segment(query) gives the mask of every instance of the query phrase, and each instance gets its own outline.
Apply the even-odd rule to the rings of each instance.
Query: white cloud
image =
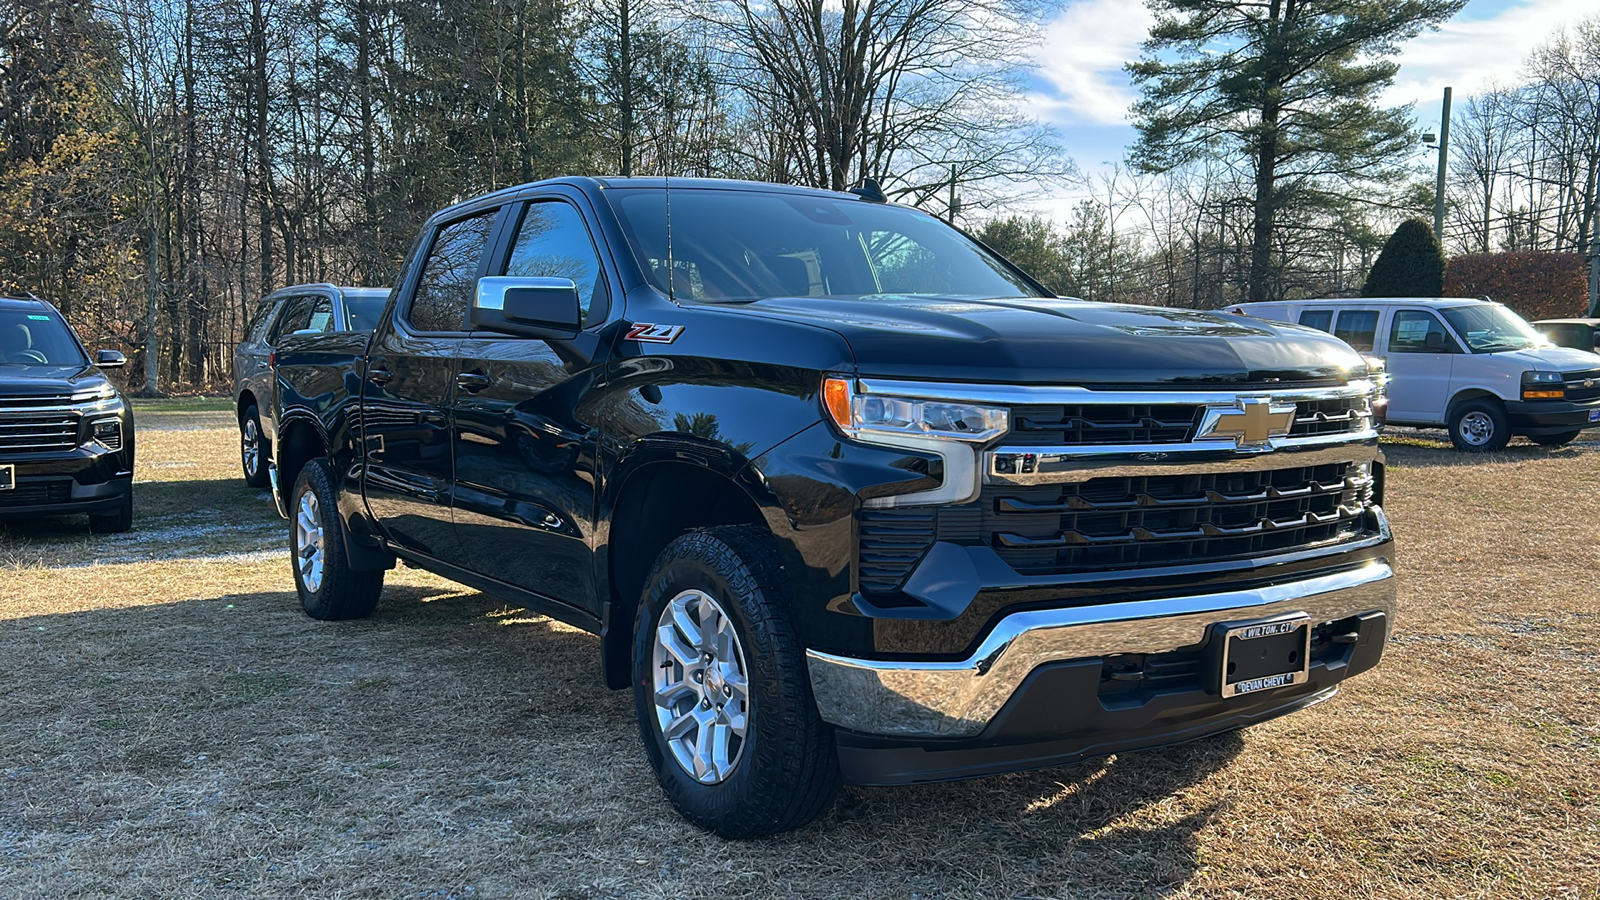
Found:
[[[1394,86],[1385,94],[1385,102],[1392,104],[1416,102],[1418,121],[1435,122],[1444,86],[1451,86],[1457,100],[1473,94],[1493,84],[1511,86],[1520,81],[1528,55],[1559,29],[1600,14],[1600,0],[1526,0],[1513,3],[1489,18],[1467,19],[1472,7],[1434,32],[1425,33],[1401,46],[1399,61],[1401,66]]]
[[[1057,125],[1126,124],[1128,108],[1135,98],[1122,65],[1137,58],[1139,44],[1146,38],[1153,18],[1142,3],[1131,3],[1126,0],[1080,0],[1066,7],[1060,16],[1046,27],[1037,51],[1038,75],[1048,86],[1047,91],[1030,96],[1031,113]]]

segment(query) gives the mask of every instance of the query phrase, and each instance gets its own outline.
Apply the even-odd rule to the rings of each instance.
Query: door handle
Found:
[[[380,366],[375,366],[368,369],[368,380],[375,384],[380,385],[388,383],[392,379],[393,374],[388,368]]]
[[[459,388],[470,393],[475,393],[490,384],[490,377],[480,372],[461,372],[456,377],[456,383]]]

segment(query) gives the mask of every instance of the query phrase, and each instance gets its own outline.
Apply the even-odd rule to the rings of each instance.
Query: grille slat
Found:
[[[988,486],[984,492],[984,539],[1019,573],[1038,575],[1181,564],[1284,551],[1352,538],[1361,533],[1372,492],[1372,479],[1347,463],[1249,473],[1102,478],[1076,484],[1034,487]]]
[[[10,409],[11,401],[7,400],[7,409],[0,413],[0,453],[7,451],[32,451],[69,450],[77,446],[79,433],[79,416],[75,414],[41,413]]]

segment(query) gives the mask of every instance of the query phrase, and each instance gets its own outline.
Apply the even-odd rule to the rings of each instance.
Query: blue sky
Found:
[[[1102,173],[1122,157],[1135,136],[1126,113],[1136,94],[1121,66],[1136,57],[1152,19],[1140,0],[1071,0],[1047,28],[1034,57],[1038,67],[1030,79],[1028,102],[1032,113],[1059,130],[1068,153],[1087,175]],[[1394,106],[1413,102],[1418,124],[1427,131],[1437,128],[1443,87],[1452,85],[1455,104],[1492,83],[1515,84],[1530,52],[1559,28],[1600,14],[1600,0],[1470,0],[1465,9],[1436,32],[1426,33],[1401,46],[1397,82],[1385,99]],[[1036,204],[1041,212],[1060,217],[1082,191],[1064,192]]]

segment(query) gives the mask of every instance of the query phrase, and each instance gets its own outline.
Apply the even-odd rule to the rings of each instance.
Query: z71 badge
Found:
[[[626,339],[644,342],[671,343],[675,341],[684,330],[684,325],[660,325],[644,323],[635,323],[626,336]]]

